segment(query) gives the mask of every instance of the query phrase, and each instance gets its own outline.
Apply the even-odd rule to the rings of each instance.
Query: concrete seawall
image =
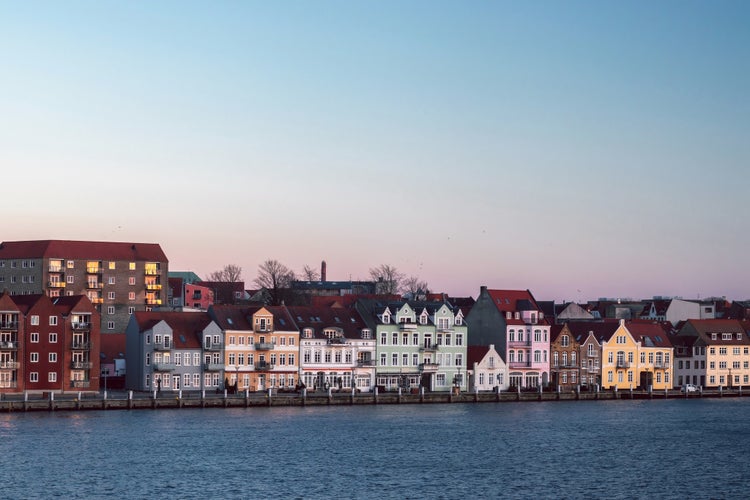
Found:
[[[733,389],[720,391],[714,390],[685,394],[675,391],[609,391],[577,393],[573,392],[503,392],[499,393],[489,392],[452,394],[448,393],[400,394],[395,392],[354,394],[348,393],[275,394],[256,393],[228,395],[218,394],[205,395],[195,394],[161,393],[157,395],[141,393],[130,394],[126,393],[111,395],[105,399],[102,395],[86,395],[79,398],[68,395],[52,395],[44,397],[12,396],[4,395],[0,403],[0,412],[119,410],[200,408],[218,408],[300,406],[401,404],[434,404],[585,401],[628,399],[684,399],[750,396],[750,390]]]

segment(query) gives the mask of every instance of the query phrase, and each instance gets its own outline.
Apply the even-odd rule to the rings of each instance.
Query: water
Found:
[[[107,412],[0,414],[0,470],[2,475],[1,498],[380,498],[748,498],[749,490],[750,398],[694,400],[624,401],[279,408],[111,411]]]

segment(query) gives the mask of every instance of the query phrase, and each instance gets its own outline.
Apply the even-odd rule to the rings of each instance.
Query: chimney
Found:
[[[326,281],[326,263],[324,259],[321,263],[321,281],[325,282]]]

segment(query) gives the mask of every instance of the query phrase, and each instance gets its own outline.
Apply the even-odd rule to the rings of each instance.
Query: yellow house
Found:
[[[639,345],[638,364],[638,386],[644,390],[651,386],[655,390],[672,389],[674,384],[673,364],[674,354],[674,348],[666,332],[659,323],[652,321],[632,321],[627,323],[627,327],[633,337]]]
[[[626,326],[624,320],[620,320],[616,327],[599,339],[602,351],[602,380],[601,384],[603,389],[613,389],[624,390],[639,387],[639,374],[638,357],[640,349],[640,343],[636,341]]]

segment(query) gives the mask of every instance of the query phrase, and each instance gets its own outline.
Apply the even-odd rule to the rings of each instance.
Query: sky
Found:
[[[170,270],[191,270],[203,276],[228,264],[240,265],[249,288],[262,261],[275,258],[297,272],[326,260],[328,280],[369,279],[369,269],[384,263],[427,282],[431,290],[476,297],[480,287],[530,289],[538,300],[582,300],[610,297],[646,298],[656,296],[750,298],[745,264],[750,241],[747,195],[750,178],[750,3],[743,1],[511,1],[125,2],[75,1],[0,2],[0,165],[4,214],[0,226],[0,240],[69,239],[160,243],[170,261]]]

